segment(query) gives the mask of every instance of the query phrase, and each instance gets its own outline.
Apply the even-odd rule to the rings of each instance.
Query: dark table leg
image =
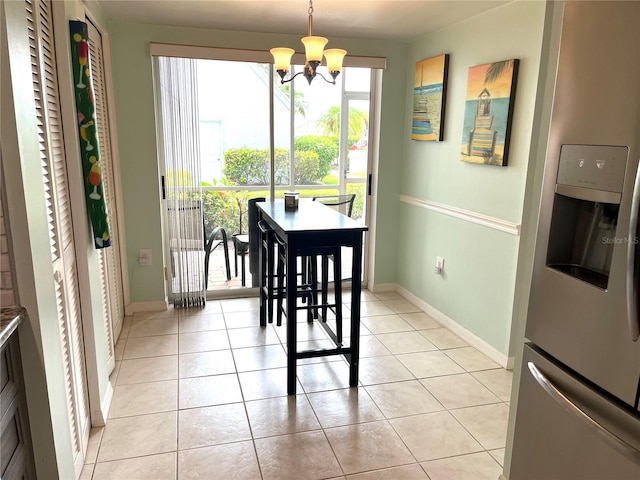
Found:
[[[296,394],[296,367],[297,361],[296,357],[297,351],[297,347],[296,343],[297,337],[297,311],[296,307],[297,299],[297,273],[296,250],[295,245],[288,241],[287,246],[286,287],[287,323],[287,391],[290,396]]]
[[[351,313],[351,355],[349,379],[349,384],[353,387],[358,385],[359,353],[360,312],[362,259],[362,233],[358,233],[353,243],[352,274]]]
[[[264,238],[265,234],[261,232],[259,233],[260,247],[258,252],[259,264],[259,269],[258,273],[259,277],[260,306],[259,315],[260,326],[265,327],[267,323],[267,303],[272,301],[271,300],[272,291],[265,292],[266,285],[265,284],[266,275],[270,274],[272,273],[267,271],[267,259],[265,258],[265,254],[263,246]],[[261,219],[260,213],[257,218]]]

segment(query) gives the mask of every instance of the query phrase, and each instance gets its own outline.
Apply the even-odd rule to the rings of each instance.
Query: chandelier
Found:
[[[303,71],[299,72],[288,79],[284,79],[290,67],[291,58],[294,53],[293,49],[285,47],[272,48],[270,51],[273,55],[276,70],[280,76],[282,84],[289,82],[302,73],[310,84],[317,74],[327,82],[335,85],[335,80],[342,68],[343,59],[347,52],[342,49],[329,49],[323,51],[324,47],[328,42],[327,38],[317,36],[313,36],[312,29],[313,25],[313,2],[310,0],[308,10],[308,36],[301,39],[305,47],[306,62]],[[328,70],[333,80],[329,80],[316,70],[321,62],[324,54]]]

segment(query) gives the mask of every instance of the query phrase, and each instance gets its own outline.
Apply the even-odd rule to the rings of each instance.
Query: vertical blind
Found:
[[[197,90],[197,65],[195,60],[183,58],[155,57],[158,83],[159,116],[162,148],[160,152],[165,171],[165,190],[170,253],[171,257],[171,296],[175,307],[189,308],[204,305],[206,295],[204,274],[205,242],[201,182],[199,136],[199,120]]]

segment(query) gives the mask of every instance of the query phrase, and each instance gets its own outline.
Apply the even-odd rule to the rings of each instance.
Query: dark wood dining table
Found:
[[[285,209],[284,201],[257,202],[259,220],[266,222],[286,245],[286,285],[297,285],[298,272],[297,259],[300,255],[308,255],[316,249],[319,253],[328,247],[352,247],[350,326],[350,338],[348,347],[342,344],[326,322],[321,321],[317,322],[327,331],[336,346],[332,348],[297,351],[297,298],[296,289],[286,288],[286,303],[287,391],[290,396],[296,393],[296,367],[298,359],[332,355],[343,355],[349,364],[349,386],[358,386],[358,374],[362,256],[363,234],[369,229],[365,225],[319,202],[301,199],[296,209]],[[270,298],[265,300],[261,294],[260,317],[261,326],[266,326],[266,303]],[[260,278],[264,279],[265,275],[260,274]],[[259,255],[263,254],[262,248]]]

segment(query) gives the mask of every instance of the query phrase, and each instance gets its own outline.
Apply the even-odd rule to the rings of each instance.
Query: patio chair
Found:
[[[221,227],[216,227],[207,236],[201,202],[198,200],[180,200],[171,202],[168,211],[169,243],[171,254],[171,263],[172,277],[176,275],[175,256],[177,252],[204,252],[204,289],[207,290],[208,282],[209,263],[211,252],[221,244],[224,250],[227,279],[231,279],[227,238],[225,230]]]

